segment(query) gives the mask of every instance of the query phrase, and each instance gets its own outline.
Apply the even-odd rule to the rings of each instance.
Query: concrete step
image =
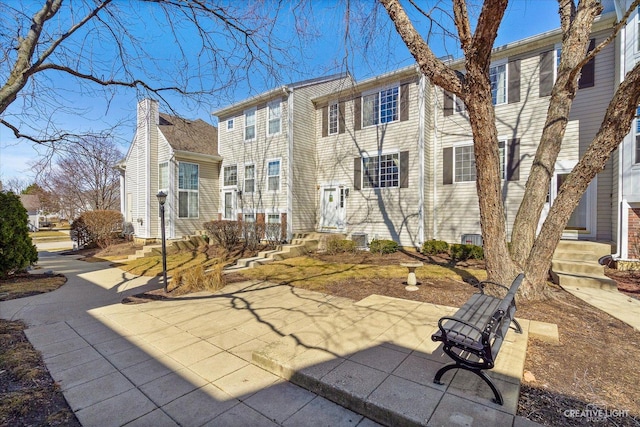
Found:
[[[604,274],[600,275],[586,276],[569,274],[552,271],[551,273],[553,281],[563,287],[594,288],[606,290],[613,290],[617,291],[617,285],[615,281],[605,276]]]
[[[604,256],[612,254],[612,248],[611,244],[598,242],[574,240],[561,240],[558,245],[556,251],[565,252],[593,252],[596,256],[596,260]]]
[[[553,256],[553,260],[563,260],[582,261],[586,261],[597,262],[600,257],[592,251],[573,250],[561,249],[556,249]]]
[[[604,267],[597,262],[589,261],[560,260],[554,259],[552,262],[552,270],[556,272],[575,275],[596,276],[603,275],[604,271]]]

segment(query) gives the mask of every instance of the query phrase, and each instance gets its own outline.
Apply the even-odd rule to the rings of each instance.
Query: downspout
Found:
[[[425,149],[425,115],[426,77],[420,72],[419,87],[419,100],[418,109],[419,113],[418,124],[419,131],[418,144],[419,168],[419,190],[418,213],[418,219],[419,223],[418,230],[418,244],[421,247],[425,240],[424,220],[425,216],[424,212],[425,210]]]
[[[618,182],[617,189],[617,202],[618,206],[617,213],[618,221],[616,233],[616,253],[611,255],[612,260],[618,259],[622,256],[627,254],[627,250],[623,246],[622,238],[624,226],[626,200],[623,199],[623,190],[624,182],[623,178],[624,170],[624,150],[625,144],[624,139],[619,148],[618,155],[618,169],[617,178]],[[625,26],[620,32],[620,44],[618,48],[620,55],[619,77],[618,84],[624,80],[626,67],[626,35],[627,27]],[[615,2],[616,10],[620,6]]]
[[[286,211],[287,217],[286,222],[287,232],[287,241],[291,242],[293,234],[293,180],[294,172],[293,167],[294,161],[293,157],[294,153],[293,122],[293,110],[294,106],[293,89],[285,86],[282,91],[287,95],[288,110],[287,115],[287,138],[288,140],[287,167],[288,172],[287,177],[287,204]]]
[[[178,194],[176,191],[175,181],[176,177],[176,172],[179,166],[175,158],[175,153],[171,147],[171,155],[167,163],[173,167],[168,167],[168,173],[169,187],[168,189],[169,197],[167,198],[168,204],[165,214],[167,214],[165,219],[168,219],[169,226],[167,238],[175,238],[175,218],[177,218],[175,206],[177,206]]]
[[[432,169],[433,190],[432,226],[433,228],[432,235],[432,239],[438,240],[437,223],[437,199],[438,201],[437,174],[438,156],[441,151],[438,146],[438,112],[440,109],[438,103],[439,100],[438,95],[438,91],[435,86],[432,86],[432,94],[434,99],[434,103],[433,119],[434,123],[433,136],[433,149],[432,153],[433,159],[433,171]]]
[[[150,238],[151,236],[150,220],[151,216],[151,203],[150,205],[151,187],[150,171],[151,165],[151,130],[152,126],[151,122],[154,118],[156,114],[152,114],[152,101],[148,99],[146,101],[146,105],[145,134],[145,187],[144,196],[145,202],[144,229],[145,237]],[[153,126],[157,124],[154,123]]]

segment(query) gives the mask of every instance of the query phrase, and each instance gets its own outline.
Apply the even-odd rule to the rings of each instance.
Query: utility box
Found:
[[[469,244],[479,246],[483,246],[483,242],[482,237],[480,234],[463,234],[461,239],[461,243],[464,244]]]
[[[366,249],[368,244],[367,239],[368,241],[368,235],[365,233],[352,233],[351,236],[351,240],[355,242],[357,248],[360,249]]]

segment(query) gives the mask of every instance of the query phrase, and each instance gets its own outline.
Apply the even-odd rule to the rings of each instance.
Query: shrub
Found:
[[[351,240],[347,240],[343,239],[339,236],[330,236],[326,241],[326,252],[332,255],[340,253],[354,253],[356,250],[356,243]]]
[[[249,222],[242,222],[242,230],[245,246],[251,250],[254,250],[260,247],[261,238],[265,233],[265,223]]]
[[[38,258],[37,248],[33,245],[28,229],[28,215],[18,196],[11,192],[6,193],[0,192],[0,279],[23,270],[37,262]]]
[[[175,291],[180,294],[184,294],[194,292],[205,290],[210,291],[215,291],[224,287],[225,283],[225,279],[222,273],[224,266],[224,262],[218,262],[205,272],[205,268],[201,265],[191,268],[179,270],[173,273],[171,281],[168,288],[169,291]]]
[[[439,240],[430,240],[424,242],[421,249],[421,252],[426,255],[435,255],[449,252],[449,245],[447,242]]]
[[[77,241],[79,246],[95,244],[101,248],[109,247],[113,241],[117,239],[122,230],[123,218],[122,214],[118,211],[110,210],[97,210],[84,213],[72,223],[73,238]]]
[[[484,255],[482,247],[476,245],[466,244],[454,244],[450,246],[451,256],[452,260],[460,260],[477,259],[479,260],[484,259]]]
[[[369,246],[371,252],[373,253],[388,254],[393,253],[397,251],[399,247],[395,241],[391,240],[383,240],[373,239]]]
[[[241,231],[241,223],[237,221],[212,221],[204,223],[204,227],[210,240],[215,244],[221,246],[228,251],[232,250],[237,246],[240,241]]]
[[[268,223],[264,224],[265,228],[265,238],[267,245],[272,247],[278,245],[282,240],[282,231],[281,224],[277,223]]]

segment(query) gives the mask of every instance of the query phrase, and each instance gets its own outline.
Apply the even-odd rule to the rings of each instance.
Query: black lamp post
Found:
[[[167,293],[168,291],[167,275],[166,256],[166,250],[165,227],[165,205],[167,194],[161,191],[157,194],[157,198],[159,203],[161,222],[161,229],[162,251],[163,279],[164,281],[164,292]]]

